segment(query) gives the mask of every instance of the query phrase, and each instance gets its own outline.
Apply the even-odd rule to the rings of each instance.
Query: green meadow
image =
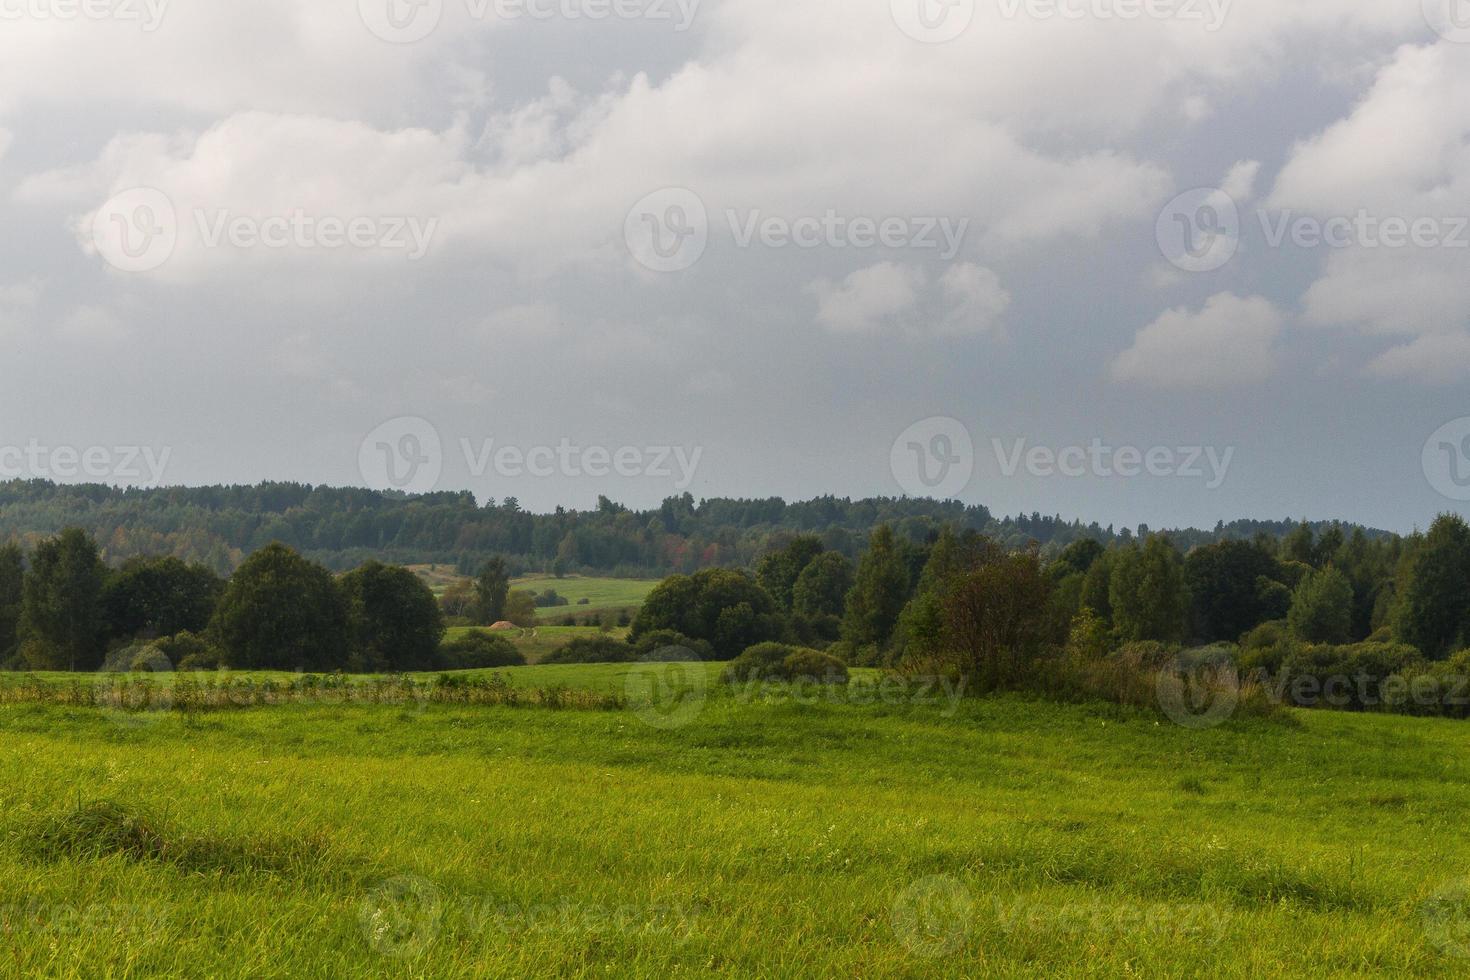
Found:
[[[553,589],[560,596],[569,600],[569,605],[543,608],[538,611],[541,621],[554,622],[567,615],[581,616],[606,610],[636,610],[659,583],[657,579],[631,579],[577,576],[558,578],[550,576],[536,576],[514,579],[511,584],[514,589],[531,591],[541,594]],[[588,600],[586,604],[578,604],[584,599]]]
[[[1470,967],[1470,844],[1462,830],[1470,799],[1470,728],[1459,722],[1317,711],[1235,720],[1207,731],[1182,728],[1151,712],[1006,698],[951,700],[942,692],[884,688],[874,674],[857,674],[852,692],[720,685],[717,665],[634,666],[528,667],[502,672],[518,688],[570,687],[621,695],[627,704],[610,709],[311,702],[191,713],[123,711],[29,703],[0,705],[0,975],[77,977],[890,976],[894,977],[1383,975],[1460,976]]]

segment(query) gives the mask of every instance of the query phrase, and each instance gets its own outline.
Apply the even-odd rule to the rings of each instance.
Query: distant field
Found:
[[[1141,977],[1386,975],[1463,976],[1469,963],[1470,725],[1449,721],[1313,712],[1192,732],[1148,714],[1002,698],[950,704],[795,702],[778,689],[740,697],[713,683],[717,664],[678,673],[704,695],[679,725],[658,727],[643,710],[303,704],[178,716],[22,705],[0,706],[0,973],[9,976],[373,976]],[[516,685],[576,684],[609,692],[640,690],[640,667],[582,666],[508,670]]]
[[[636,610],[660,580],[580,576],[555,577],[538,575],[512,579],[512,588],[540,594],[552,589],[569,601],[569,605],[539,609],[543,621],[552,622],[567,615],[583,616],[605,610]],[[408,566],[438,596],[456,582],[466,580],[448,564],[435,566],[425,565]],[[584,598],[588,600],[587,605],[577,605]]]
[[[659,580],[649,580],[569,576],[561,579],[550,577],[529,577],[512,580],[513,588],[543,593],[553,589],[561,596],[569,600],[571,605],[538,610],[543,621],[555,622],[558,618],[568,615],[580,616],[604,610],[634,610],[642,604]],[[588,605],[577,605],[583,597],[589,600]]]

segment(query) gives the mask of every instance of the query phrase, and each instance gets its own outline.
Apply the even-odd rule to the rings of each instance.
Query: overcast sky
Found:
[[[1039,510],[1123,525],[1206,524],[1241,517],[1343,518],[1406,531],[1470,495],[1470,0],[236,0],[0,0],[0,383],[0,468],[10,475],[192,484],[273,480],[471,490],[539,510],[592,504],[599,493],[639,506],[670,496],[947,494],[1006,513]]]

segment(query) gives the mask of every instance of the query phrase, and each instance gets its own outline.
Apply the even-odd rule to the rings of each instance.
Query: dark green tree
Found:
[[[363,672],[431,670],[437,666],[438,652],[445,628],[440,608],[431,590],[421,579],[406,568],[370,561],[340,578],[340,586],[347,599],[354,668]]]
[[[474,581],[475,597],[469,612],[470,619],[477,625],[492,625],[503,620],[510,587],[510,578],[505,560],[497,556],[484,564]]]
[[[82,529],[68,528],[57,537],[40,542],[32,557],[30,573],[25,576],[19,630],[22,654],[33,669],[79,671],[95,670],[102,664],[105,647],[106,623],[101,602],[106,573],[96,541]]]
[[[756,567],[756,578],[759,583],[783,611],[790,612],[793,607],[793,592],[797,579],[809,564],[825,550],[820,538],[810,535],[802,535],[794,538],[784,547],[770,552],[761,558]]]
[[[1271,597],[1258,585],[1261,578],[1280,581],[1281,573],[1277,559],[1251,542],[1226,540],[1192,549],[1185,560],[1186,580],[1191,598],[1194,636],[1205,642],[1234,641],[1263,621],[1272,618],[1267,603]]]
[[[1290,629],[1297,638],[1311,643],[1344,644],[1349,640],[1352,624],[1353,588],[1347,577],[1331,565],[1321,570],[1314,570],[1296,589],[1287,619]]]
[[[15,657],[18,647],[19,628],[23,601],[24,573],[24,555],[18,544],[10,543],[0,547],[0,666]]]
[[[688,576],[677,575],[664,580],[649,594],[633,622],[629,641],[636,644],[644,635],[661,630],[671,630],[711,644],[718,660],[730,660],[755,643],[780,639],[784,626],[772,599],[749,574],[730,569],[710,568]]]
[[[1427,658],[1441,659],[1462,647],[1470,638],[1470,527],[1459,515],[1445,514],[1437,519],[1413,554],[1408,558],[1394,621],[1395,632],[1399,640],[1417,647]]]
[[[792,589],[793,609],[797,614],[813,618],[827,616],[841,617],[845,610],[845,598],[853,583],[853,565],[845,556],[835,552],[825,552],[812,560],[800,573]]]
[[[211,624],[211,631],[227,665],[237,669],[267,669],[327,671],[349,667],[348,606],[344,593],[329,571],[278,542],[251,554],[228,582]]]
[[[184,631],[199,633],[207,627],[224,586],[224,582],[207,567],[188,564],[174,557],[132,559],[110,578],[103,592],[103,603],[111,636],[118,639],[170,637]]]
[[[1110,582],[1110,600],[1114,633],[1123,642],[1145,641],[1178,642],[1186,637],[1189,614],[1189,595],[1185,580],[1184,565],[1177,551],[1164,535],[1151,535],[1142,549],[1132,546],[1119,552]]]
[[[861,557],[855,575],[854,584],[847,597],[841,638],[856,651],[874,644],[880,651],[886,648],[908,598],[909,586],[908,570],[896,545],[892,529],[882,524],[872,534],[868,549]]]

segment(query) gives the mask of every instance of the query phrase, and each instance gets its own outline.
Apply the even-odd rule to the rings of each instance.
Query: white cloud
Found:
[[[1459,247],[1385,247],[1372,230],[1346,247],[1331,251],[1319,280],[1307,291],[1304,302],[1306,322],[1324,326],[1350,325],[1381,334],[1419,336],[1463,331],[1470,322],[1470,276],[1466,275],[1470,236],[1462,221],[1470,212],[1470,61],[1461,47],[1446,42],[1430,46],[1401,48],[1378,75],[1371,89],[1348,117],[1298,145],[1279,176],[1269,202],[1271,209],[1293,209],[1322,219],[1436,221],[1446,242],[1458,238]]]
[[[1409,344],[1392,348],[1377,357],[1368,365],[1367,373],[1382,378],[1401,379],[1439,384],[1446,384],[1470,380],[1470,334],[1462,332],[1421,337]]]
[[[998,332],[1001,319],[1011,304],[1011,296],[1003,287],[998,277],[992,270],[970,263],[959,263],[949,268],[941,278],[940,283],[946,301],[951,307],[938,321],[938,332],[948,335],[977,335]]]
[[[1266,299],[1259,297],[1242,298],[1225,292],[1211,297],[1198,313],[1185,308],[1171,309],[1137,333],[1133,346],[1112,362],[1111,373],[1114,380],[1167,389],[1207,388],[1214,389],[1258,383],[1274,372],[1278,358],[1276,346],[1285,317]]]
[[[1261,162],[1254,160],[1245,160],[1235,164],[1226,175],[1220,189],[1239,205],[1254,197],[1255,182],[1261,168]]]
[[[918,301],[920,288],[924,285],[925,277],[921,270],[891,262],[882,262],[849,274],[839,285],[824,279],[812,283],[808,288],[818,299],[817,321],[828,329],[840,333],[872,333],[882,326],[896,324],[897,318],[912,313]]]

